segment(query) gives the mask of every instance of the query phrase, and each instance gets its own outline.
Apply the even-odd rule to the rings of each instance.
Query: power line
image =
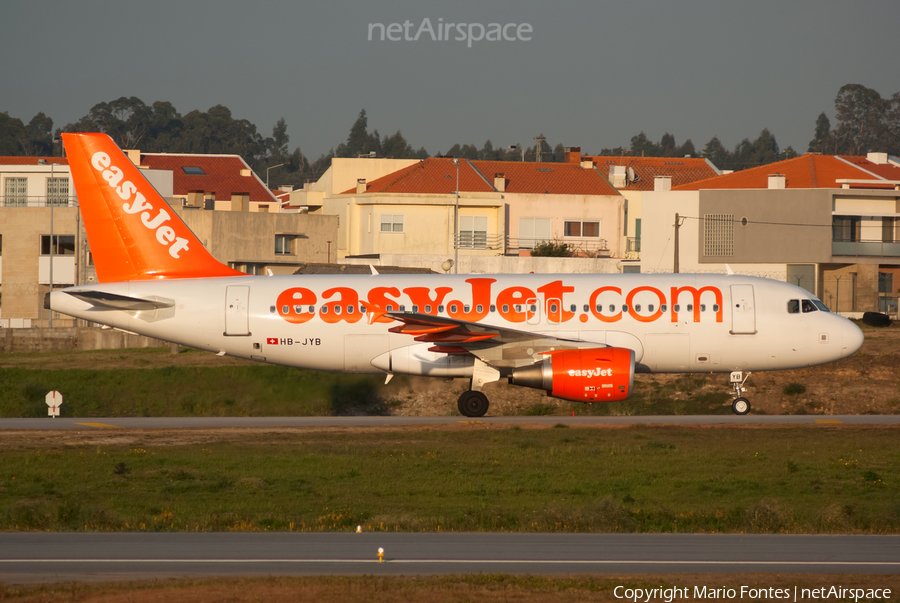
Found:
[[[835,224],[808,224],[796,223],[774,222],[746,220],[746,224],[772,225],[787,226],[810,227],[833,228]],[[679,215],[681,219],[694,219],[699,220],[704,219],[699,217]],[[743,225],[745,219],[731,221],[734,223]]]

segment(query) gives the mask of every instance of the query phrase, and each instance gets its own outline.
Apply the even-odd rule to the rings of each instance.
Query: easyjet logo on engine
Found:
[[[137,189],[136,185],[129,181],[124,179],[124,173],[118,166],[112,165],[111,159],[106,152],[95,152],[91,158],[91,165],[115,192],[120,199],[127,202],[122,204],[123,211],[127,214],[134,214],[141,213],[140,219],[143,226],[148,229],[155,232],[155,237],[158,243],[168,247],[168,253],[174,258],[179,259],[179,253],[183,250],[188,250],[188,240],[177,236],[175,231],[171,226],[164,224],[172,219],[170,215],[165,209],[156,210]]]
[[[566,373],[571,377],[583,377],[587,378],[598,377],[609,377],[613,376],[613,369],[604,369],[594,368],[596,369],[574,370],[570,370]]]
[[[620,287],[610,286],[599,287],[590,293],[587,305],[571,305],[570,298],[576,288],[557,279],[535,288],[516,286],[495,290],[493,278],[476,277],[465,280],[469,286],[465,292],[457,292],[453,287],[441,286],[433,289],[422,286],[400,289],[396,287],[373,287],[364,294],[350,287],[335,287],[320,292],[321,298],[311,289],[304,287],[292,287],[281,292],[276,301],[276,313],[292,325],[305,323],[317,317],[325,323],[357,323],[373,311],[410,311],[415,306],[417,313],[433,315],[444,314],[452,318],[476,323],[495,313],[509,323],[526,323],[535,319],[560,324],[575,320],[585,323],[594,318],[606,323],[615,323],[627,317],[639,322],[650,323],[668,317],[671,322],[678,322],[683,309],[692,315],[693,322],[700,323],[702,300],[714,310],[715,322],[723,323],[723,294],[718,287],[672,286],[667,293],[654,286],[642,286],[623,292]],[[392,323],[393,319],[383,316],[373,316],[373,322]]]

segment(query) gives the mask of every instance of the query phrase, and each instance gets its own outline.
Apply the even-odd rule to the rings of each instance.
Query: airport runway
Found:
[[[840,535],[739,535],[431,533],[373,533],[0,533],[0,581],[7,583],[102,580],[194,576],[348,574],[424,574],[494,572],[526,574],[601,573],[609,574],[722,572],[900,574],[900,536]],[[378,547],[384,548],[384,563],[377,561]]]
[[[460,416],[432,417],[360,416],[324,417],[189,417],[75,418],[0,418],[0,429],[44,429],[127,428],[144,429],[181,428],[300,427],[362,427],[468,423],[473,424],[540,424],[551,425],[559,423],[571,425],[630,425],[641,424],[664,425],[742,425],[796,424],[827,425],[851,424],[856,425],[881,425],[900,424],[900,415],[738,415],[723,415],[614,416],[533,416],[465,418]]]

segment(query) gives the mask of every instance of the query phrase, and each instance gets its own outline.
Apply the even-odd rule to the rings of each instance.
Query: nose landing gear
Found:
[[[733,412],[738,415],[744,415],[748,414],[751,408],[749,400],[743,397],[743,385],[752,373],[748,371],[745,377],[742,371],[733,371],[730,376],[730,381],[734,389],[732,407]]]

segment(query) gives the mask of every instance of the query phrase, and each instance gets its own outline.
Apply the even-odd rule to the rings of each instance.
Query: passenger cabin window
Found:
[[[787,313],[799,313],[800,309],[800,304],[799,300],[789,300],[787,303]]]

